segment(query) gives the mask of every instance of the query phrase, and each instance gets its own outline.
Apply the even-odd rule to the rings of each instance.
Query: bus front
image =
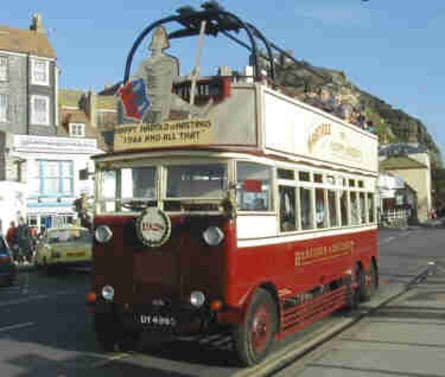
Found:
[[[89,295],[94,314],[95,328],[99,342],[106,348],[110,348],[123,337],[131,336],[135,339],[144,330],[167,330],[181,335],[199,333],[214,321],[215,313],[222,305],[225,279],[224,260],[235,243],[229,191],[229,161],[221,158],[204,158],[200,156],[174,156],[145,159],[126,156],[116,160],[97,159],[95,237],[93,248],[93,267],[94,271],[93,288]]]

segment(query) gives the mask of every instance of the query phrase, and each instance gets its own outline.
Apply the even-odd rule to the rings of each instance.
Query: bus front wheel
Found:
[[[94,316],[94,328],[96,335],[96,339],[101,348],[105,351],[108,352],[114,351],[117,344],[119,338],[118,334],[116,330],[117,326],[112,316],[109,314],[96,313]]]
[[[253,298],[248,308],[247,313],[243,322],[235,327],[234,332],[234,338],[235,348],[241,363],[245,366],[252,365],[258,363],[267,355],[274,340],[277,329],[278,320],[276,303],[269,292],[263,289],[258,289]]]

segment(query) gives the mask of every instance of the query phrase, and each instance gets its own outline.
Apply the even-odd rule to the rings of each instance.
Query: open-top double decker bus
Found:
[[[169,34],[171,40],[177,35],[223,32],[229,35],[231,23],[256,37],[263,36],[252,26],[217,7],[200,11],[189,10],[153,23],[138,37],[138,44],[153,29],[152,55],[138,72],[149,72],[145,85],[152,102],[140,123],[125,123],[115,128],[112,151],[96,158],[96,205],[93,256],[94,280],[88,301],[92,308],[97,339],[107,349],[119,342],[137,339],[140,334],[167,331],[179,336],[201,334],[211,330],[231,329],[237,354],[244,365],[260,362],[268,352],[273,341],[300,329],[338,309],[370,298],[378,284],[377,232],[375,198],[377,167],[377,141],[376,136],[323,111],[281,93],[279,88],[254,73],[253,80],[224,76],[189,79],[165,75],[166,67],[175,67],[173,59],[162,52],[168,45],[167,32],[160,24],[177,21],[184,29]],[[127,83],[135,44],[130,54],[125,79]],[[196,92],[195,102],[189,101],[193,88]],[[273,58],[268,75],[273,78]],[[154,80],[158,91],[149,87]]]

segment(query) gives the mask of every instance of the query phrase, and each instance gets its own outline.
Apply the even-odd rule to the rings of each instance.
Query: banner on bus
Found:
[[[208,145],[213,143],[213,131],[214,127],[211,120],[197,119],[183,120],[169,121],[157,124],[142,124],[138,125],[134,124],[123,125],[116,128],[114,136],[114,151],[120,151],[134,149],[165,148],[165,147],[184,146]]]

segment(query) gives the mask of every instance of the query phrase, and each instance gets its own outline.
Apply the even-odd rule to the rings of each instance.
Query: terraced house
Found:
[[[72,205],[73,200],[89,186],[79,181],[79,171],[87,167],[91,155],[99,153],[96,137],[89,138],[80,133],[65,133],[61,126],[58,101],[59,95],[58,83],[59,73],[55,52],[46,34],[41,15],[34,14],[29,29],[21,29],[8,26],[0,26],[0,217],[3,233],[11,220],[16,220],[20,216],[25,216],[30,224],[38,227],[49,226],[70,221],[75,217]]]

